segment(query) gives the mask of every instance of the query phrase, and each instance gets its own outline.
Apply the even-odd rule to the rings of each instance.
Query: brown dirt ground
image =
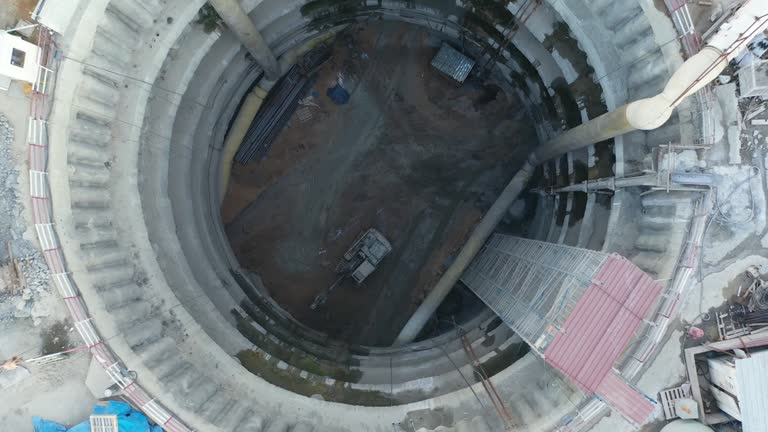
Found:
[[[266,159],[245,166],[235,165],[222,212],[230,242],[243,267],[258,273],[273,297],[297,319],[336,338],[368,345],[388,345],[392,340],[484,212],[514,172],[515,164],[535,141],[535,131],[523,115],[520,102],[482,83],[457,84],[433,70],[429,63],[438,47],[422,29],[404,24],[377,23],[353,29],[351,37],[336,39],[333,58],[321,68],[314,90],[318,93],[310,122],[302,123],[295,117],[275,141]],[[315,296],[335,281],[334,266],[357,236],[371,226],[381,231],[392,243],[393,251],[360,287],[348,280],[334,291],[326,304],[315,311],[308,309]],[[349,104],[337,107],[324,94],[341,70],[352,96]]]

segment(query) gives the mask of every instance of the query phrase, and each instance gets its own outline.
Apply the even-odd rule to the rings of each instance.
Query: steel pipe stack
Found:
[[[250,162],[255,158],[260,158],[265,155],[280,132],[288,122],[295,111],[299,101],[312,84],[313,79],[302,72],[300,66],[294,65],[279,81],[268,95],[264,103],[251,124],[240,147],[235,156],[237,162],[244,165]]]

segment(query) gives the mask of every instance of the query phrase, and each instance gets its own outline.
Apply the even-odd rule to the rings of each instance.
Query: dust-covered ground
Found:
[[[7,117],[0,112],[0,192],[0,327],[19,319],[29,319],[34,326],[41,324],[53,311],[61,301],[51,288],[48,268],[34,240],[34,233],[24,214],[24,200],[28,199],[22,189],[22,184],[26,184],[26,175],[22,178],[19,162],[25,160],[25,143]]]
[[[0,91],[0,361],[16,356],[23,358],[22,370],[6,373],[0,387],[0,431],[33,432],[32,417],[39,416],[70,427],[87,419],[97,400],[84,385],[91,357],[87,350],[78,350],[53,363],[39,364],[33,361],[36,357],[82,347],[82,342],[70,319],[67,308],[51,283],[50,273],[39,248],[30,211],[28,147],[26,137],[30,100],[24,89],[25,83],[13,82],[8,91]],[[0,29],[14,28],[20,20],[28,20],[38,0],[4,0],[0,9]],[[30,38],[33,43],[36,33]]]
[[[236,165],[222,209],[229,239],[243,268],[258,273],[273,297],[297,319],[336,338],[367,345],[389,345],[462,244],[470,231],[504,186],[537,138],[531,121],[525,117],[521,101],[504,93],[493,83],[471,78],[462,86],[437,72],[429,65],[441,42],[419,27],[390,23],[376,23],[350,30],[335,41],[333,57],[322,68],[307,105],[298,108],[312,117],[295,115],[264,160],[244,166]],[[316,295],[335,281],[334,267],[358,234],[373,226],[389,238],[394,250],[360,287],[349,279],[333,292],[325,305],[312,312],[309,307]],[[352,96],[348,105],[337,106],[324,94],[339,77]]]

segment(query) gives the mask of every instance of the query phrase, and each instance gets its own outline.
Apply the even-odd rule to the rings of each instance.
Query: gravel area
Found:
[[[0,192],[0,361],[18,355],[27,360],[50,352],[84,345],[72,323],[66,307],[50,280],[48,269],[38,245],[31,218],[28,184],[28,147],[25,136],[30,100],[23,90],[23,83],[13,82],[9,91],[0,91]],[[40,416],[69,426],[76,424],[87,418],[96,401],[84,384],[91,357],[86,351],[78,351],[65,360],[46,365],[24,364],[31,374],[0,394],[0,431],[33,432],[31,416]],[[24,278],[24,289],[16,283],[12,294],[9,287],[13,280],[8,251],[8,240],[12,242],[13,255]]]
[[[23,237],[28,225],[23,214],[25,195],[21,193],[19,171],[21,163],[15,155],[14,147],[15,131],[7,118],[0,113],[0,190],[0,326],[7,324],[15,318],[30,318],[36,327],[47,317],[51,315],[51,310],[58,300],[51,288],[49,271],[36,244]],[[22,274],[21,280],[13,276],[14,264],[10,259],[9,248]]]

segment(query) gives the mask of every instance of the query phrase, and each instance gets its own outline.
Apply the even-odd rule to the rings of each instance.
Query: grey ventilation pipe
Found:
[[[281,68],[275,56],[260,33],[256,28],[253,22],[243,9],[238,0],[209,0],[210,4],[217,12],[227,26],[236,36],[254,58],[264,71],[267,78],[271,81],[277,80],[281,74]]]
[[[718,30],[701,51],[689,59],[674,73],[661,93],[653,97],[632,102],[570,130],[550,140],[532,153],[476,227],[453,262],[400,332],[393,345],[398,346],[413,342],[437,308],[458,281],[461,275],[475,257],[527,183],[536,167],[542,162],[562,154],[636,130],[650,130],[658,128],[668,120],[677,106],[686,98],[714,80],[733,58],[739,54],[751,39],[768,26],[768,0],[748,0]]]

